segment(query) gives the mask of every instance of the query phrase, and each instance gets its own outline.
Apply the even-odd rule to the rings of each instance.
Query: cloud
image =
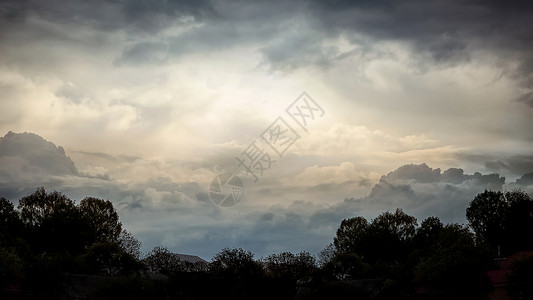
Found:
[[[533,173],[528,173],[523,175],[518,179],[516,180],[516,184],[523,185],[521,186],[526,186],[533,185]]]
[[[359,214],[369,217],[400,206],[422,218],[432,213],[446,220],[464,221],[464,206],[482,188],[502,188],[500,173],[514,180],[531,171],[531,93],[533,68],[531,3],[517,0],[501,4],[494,1],[330,1],[266,1],[250,4],[244,1],[77,1],[0,1],[0,66],[0,88],[2,92],[0,127],[20,132],[33,131],[62,144],[69,155],[36,140],[23,151],[0,156],[0,190],[12,199],[31,193],[37,185],[61,190],[76,199],[93,196],[111,199],[119,208],[122,219],[149,245],[165,242],[176,249],[183,248],[209,255],[226,246],[248,245],[260,254],[270,249],[298,250],[295,235],[312,251],[329,242],[341,219]],[[216,173],[235,164],[235,157],[275,119],[304,88],[326,111],[326,117],[317,122],[257,184],[247,184],[245,200],[234,210],[221,210],[211,204],[206,189]],[[503,188],[524,187],[527,176]],[[38,144],[44,147],[43,154],[30,153]],[[401,167],[380,179],[380,175],[408,163],[414,164]],[[428,166],[442,166],[448,170],[433,169]]]
[[[475,153],[477,154],[459,153],[457,154],[462,160],[474,163],[488,171],[506,173],[515,176],[519,176],[525,173],[531,172],[533,169],[533,156],[525,154],[512,154],[502,155],[499,153],[493,153],[489,152],[485,154]],[[524,149],[526,149],[527,145],[524,145]]]
[[[476,194],[486,189],[502,189],[505,179],[497,174],[466,174],[460,168],[451,168],[442,172],[425,164],[404,165],[378,179],[378,174],[359,171],[354,163],[347,160],[336,165],[310,166],[297,171],[295,176],[282,170],[278,175],[262,179],[261,184],[246,186],[247,198],[236,207],[220,208],[212,203],[205,188],[209,183],[201,178],[212,178],[215,173],[198,165],[184,165],[132,156],[117,156],[104,153],[73,152],[81,162],[79,171],[61,148],[34,134],[9,133],[0,140],[1,166],[10,170],[9,176],[0,178],[1,194],[13,200],[33,192],[36,186],[43,185],[49,190],[57,189],[76,201],[91,196],[112,200],[125,226],[143,242],[143,250],[148,251],[156,245],[162,244],[177,252],[192,253],[208,259],[224,247],[244,247],[253,251],[258,257],[281,251],[295,251],[306,250],[316,254],[331,241],[342,219],[360,215],[370,219],[385,211],[400,207],[420,220],[433,215],[446,222],[465,222],[464,210]],[[88,175],[87,170],[102,171],[105,176]],[[525,175],[516,184],[528,184],[530,175]],[[349,192],[362,196],[342,198]],[[53,161],[55,165],[50,169],[44,160]]]
[[[442,2],[400,1],[338,1],[326,4],[321,1],[298,1],[287,3],[281,1],[263,2],[248,6],[239,1],[153,1],[148,4],[140,0],[121,2],[101,0],[97,5],[90,5],[82,1],[70,1],[68,6],[54,0],[45,4],[38,1],[3,1],[1,8],[4,24],[10,26],[36,18],[71,26],[91,28],[101,32],[118,32],[122,30],[130,37],[137,36],[124,50],[116,62],[140,64],[166,62],[169,56],[178,56],[210,50],[217,50],[247,46],[257,49],[274,69],[291,70],[308,66],[324,66],[352,55],[363,49],[365,53],[380,52],[379,46],[384,42],[395,42],[411,48],[410,56],[421,71],[437,66],[451,66],[483,59],[485,54],[495,59],[494,64],[501,68],[514,79],[530,89],[533,82],[532,72],[533,56],[530,52],[532,29],[532,12],[530,2],[517,0],[504,5],[494,1],[473,1],[466,3],[458,0]],[[168,28],[182,28],[175,32]],[[162,42],[153,36],[163,37]]]
[[[533,194],[533,173],[526,173],[528,174],[524,174],[513,183],[510,183],[509,186],[510,189],[514,189],[521,190],[531,195]]]
[[[389,210],[399,207],[421,219],[434,215],[446,222],[465,223],[465,210],[471,200],[479,193],[486,189],[491,190],[502,190],[506,179],[497,174],[482,175],[479,171],[471,175],[465,174],[462,169],[454,168],[446,170],[442,173],[440,169],[433,169],[425,164],[418,165],[405,165],[381,177],[380,181],[373,188],[369,195],[361,199],[349,199],[344,201],[348,203],[358,203],[363,206]]]
[[[18,166],[17,169],[33,168],[33,170],[46,175],[76,175],[78,171],[74,163],[70,158],[66,156],[65,151],[61,146],[58,147],[54,144],[45,140],[40,136],[30,133],[26,133],[18,134],[10,131],[4,137],[0,137],[0,159],[15,161],[15,158],[23,158],[24,162],[24,166]],[[2,171],[9,172],[8,167]]]
[[[72,1],[65,5],[60,1],[51,1],[44,3],[37,1],[14,1],[3,1],[0,11],[3,17],[12,22],[22,22],[26,19],[36,15],[42,18],[52,20],[70,25],[82,25],[94,27],[100,30],[120,30],[125,28],[132,31],[154,32],[169,25],[177,18],[184,16],[193,16],[199,20],[204,16],[213,16],[214,12],[208,1],[153,1],[149,3],[142,1],[110,1],[100,0],[90,4],[83,1]]]
[[[333,5],[314,0],[312,7],[315,17],[321,20],[326,28],[347,34],[360,33],[377,40],[394,40],[408,43],[414,48],[413,55],[418,55],[425,59],[429,58],[438,63],[452,64],[469,60],[475,51],[484,50],[493,51],[495,55],[501,54],[518,61],[519,67],[513,71],[523,76],[523,83],[531,80],[529,68],[533,59],[533,55],[527,50],[531,43],[527,36],[531,36],[531,3],[524,1],[514,1],[504,4],[494,1],[472,1],[467,4],[462,1],[430,2],[414,1],[338,1]]]
[[[524,94],[519,97],[515,99],[515,101],[527,104],[528,106],[533,107],[533,92],[529,92],[529,93]]]

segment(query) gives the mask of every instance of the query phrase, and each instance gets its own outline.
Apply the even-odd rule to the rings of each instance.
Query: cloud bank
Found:
[[[364,178],[364,174],[358,173],[352,163],[343,163],[338,167],[307,168],[295,178],[299,183],[299,187],[294,186],[285,178],[278,178],[278,188],[275,193],[266,191],[263,186],[247,186],[247,199],[232,208],[219,208],[209,200],[205,185],[192,181],[182,182],[170,177],[148,177],[144,179],[126,178],[115,178],[111,165],[115,164],[121,168],[132,167],[141,172],[139,164],[158,169],[156,163],[133,157],[117,157],[97,153],[84,155],[97,156],[102,164],[108,166],[106,176],[93,176],[77,170],[74,164],[61,148],[35,134],[10,132],[0,139],[0,161],[12,164],[1,164],[2,174],[9,174],[0,178],[1,195],[15,201],[43,184],[48,190],[55,189],[78,201],[87,195],[111,200],[119,212],[122,221],[143,243],[143,250],[148,251],[154,246],[162,244],[178,252],[193,253],[209,258],[224,247],[246,247],[261,256],[280,251],[293,251],[306,250],[316,253],[331,241],[342,219],[361,215],[370,219],[385,211],[400,207],[420,221],[429,216],[438,216],[442,221],[465,223],[465,209],[476,194],[486,189],[499,190],[519,185],[526,188],[533,186],[530,174],[526,174],[514,183],[505,186],[505,178],[497,174],[465,174],[461,168],[451,168],[446,170],[434,169],[425,164],[403,166],[381,177],[377,183],[372,179],[362,179],[354,185],[342,184],[353,178]],[[329,188],[342,190],[349,194],[360,184],[371,190],[365,196],[341,198],[341,194],[329,193]],[[294,192],[302,199],[272,205],[268,198],[282,196]],[[317,194],[324,198],[316,199]]]

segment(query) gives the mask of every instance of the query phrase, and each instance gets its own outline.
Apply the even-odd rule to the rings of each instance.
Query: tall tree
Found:
[[[83,219],[88,225],[91,231],[89,239],[93,242],[96,241],[103,241],[118,242],[122,229],[122,225],[119,221],[119,217],[118,214],[110,201],[92,197],[85,197],[80,203],[79,210]]]
[[[21,223],[19,213],[16,211],[12,202],[3,197],[0,197],[0,246],[12,246],[15,240],[20,233],[21,227]]]
[[[323,266],[333,259],[335,256],[337,251],[335,246],[333,243],[329,243],[325,248],[318,253],[318,264],[319,266]]]
[[[466,211],[466,217],[479,240],[481,240],[493,246],[498,247],[502,245],[504,241],[505,227],[508,216],[509,209],[508,204],[505,200],[503,192],[499,191],[490,191],[486,190],[482,193],[478,194],[470,204]]]
[[[425,243],[420,247],[425,248],[421,251],[417,252],[417,263],[414,269],[416,281],[428,287],[439,289],[443,289],[461,291],[465,293],[469,293],[474,291],[479,288],[479,273],[485,266],[485,262],[491,260],[486,258],[480,248],[476,247],[473,233],[466,227],[456,224],[449,224],[441,227],[433,218],[428,221],[437,226],[429,226],[427,221],[423,224],[426,228],[430,227],[430,235],[425,235],[424,231],[419,231],[417,237],[426,237]]]
[[[508,218],[506,221],[505,241],[510,251],[516,251],[533,250],[533,200],[529,195],[522,191],[507,191],[504,195],[509,205]]]
[[[372,262],[377,260],[386,261],[395,261],[406,256],[409,247],[416,230],[417,222],[415,218],[406,214],[400,208],[393,212],[385,212],[378,216],[369,224],[365,218],[361,217],[357,217],[343,220],[334,239],[334,245],[339,253],[349,253],[356,254],[364,260]]]
[[[370,261],[379,261],[398,262],[406,259],[411,247],[412,240],[416,232],[417,222],[416,218],[407,214],[400,209],[396,209],[395,213],[387,212],[383,213],[374,219],[368,229],[369,241],[369,248],[367,249],[366,258]]]
[[[19,207],[21,216],[26,228],[27,235],[27,239],[36,255],[45,254],[67,252],[73,254],[78,254],[84,249],[84,241],[80,232],[85,232],[86,229],[81,220],[79,212],[73,201],[64,195],[56,191],[48,194],[42,186],[31,195],[22,198],[19,202]]]
[[[414,255],[418,256],[427,254],[432,252],[433,245],[437,243],[440,234],[444,226],[440,219],[436,217],[429,217],[422,221],[420,226],[417,230],[414,239]]]
[[[466,217],[478,240],[484,242],[489,245],[495,255],[499,248],[501,255],[508,255],[519,250],[530,250],[533,246],[533,241],[530,234],[533,230],[533,201],[530,196],[521,191],[510,191],[506,192],[485,190],[483,193],[478,194],[470,204],[466,211]]]
[[[124,251],[137,259],[140,259],[141,253],[141,247],[142,243],[137,239],[128,231],[123,229],[119,237],[119,244]]]
[[[365,246],[365,241],[367,233],[369,226],[368,221],[363,217],[360,216],[348,219],[344,219],[337,230],[336,235],[334,239],[334,243],[335,247],[338,252],[363,254]]]

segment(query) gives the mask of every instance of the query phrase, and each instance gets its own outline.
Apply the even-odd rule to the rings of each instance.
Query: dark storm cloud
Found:
[[[124,51],[120,57],[114,61],[114,64],[118,66],[125,64],[160,64],[165,63],[168,59],[168,45],[164,43],[158,42],[143,42],[134,45],[124,50]]]
[[[77,200],[87,196],[94,196],[112,200],[125,209],[145,208],[152,209],[154,199],[160,202],[166,203],[173,207],[182,207],[177,202],[201,201],[203,203],[207,203],[204,189],[195,182],[178,183],[166,178],[149,179],[131,186],[111,179],[108,174],[87,174],[80,172],[62,147],[46,140],[40,136],[32,133],[17,133],[9,132],[4,137],[0,137],[0,195],[14,201],[33,192],[36,187],[43,186],[47,189],[57,189]],[[82,155],[101,165],[107,165],[118,164],[122,165],[134,163],[139,157],[121,155],[117,156],[101,153],[77,152],[78,155]]]
[[[528,93],[524,94],[516,99],[515,100],[515,101],[526,104],[531,107],[533,107],[533,92]]]
[[[380,179],[380,183],[376,185],[376,187],[383,183],[387,184],[389,182],[400,180],[413,180],[418,183],[426,183],[439,182],[459,184],[469,180],[475,180],[490,189],[500,190],[505,182],[505,177],[501,177],[497,174],[482,175],[481,173],[476,172],[472,175],[466,175],[462,169],[452,168],[446,170],[441,174],[440,168],[432,169],[424,163],[419,165],[405,165],[390,173]]]
[[[459,154],[458,157],[462,160],[472,162],[484,167],[489,170],[495,172],[500,172],[508,174],[521,175],[527,173],[533,172],[533,155],[512,155],[506,156],[486,154]]]
[[[531,58],[528,52],[531,47],[533,4],[529,1],[462,1],[458,0],[448,1],[421,1],[417,0],[403,1],[314,1],[314,11],[316,18],[322,20],[327,28],[357,32],[379,39],[407,41],[422,50],[428,51],[435,60],[442,61],[467,58],[468,54],[464,52],[470,44],[475,45],[480,42],[485,46],[491,46],[513,55],[524,56],[529,63]]]
[[[4,137],[0,137],[0,158],[6,161],[10,160],[14,161],[18,158],[22,158],[22,161],[26,164],[23,168],[29,171],[29,168],[37,168],[41,172],[45,172],[50,175],[76,175],[78,171],[72,160],[66,156],[65,151],[61,146],[57,147],[54,143],[45,140],[41,137],[35,134],[29,133],[23,133],[19,134],[9,131]]]
[[[491,190],[502,190],[506,179],[498,174],[481,175],[478,171],[471,175],[465,174],[462,169],[452,168],[441,173],[441,169],[433,169],[425,164],[419,165],[405,165],[390,173],[381,177],[380,181],[373,188],[367,197],[355,199],[351,198],[345,199],[340,207],[344,210],[359,208],[366,212],[377,212],[402,208],[407,212],[416,216],[419,220],[431,216],[436,216],[447,222],[465,223],[465,210],[469,203],[479,193],[486,189]]]
[[[214,11],[209,4],[209,1],[153,1],[131,0],[108,0],[86,1],[70,1],[66,2],[57,0],[46,1],[22,0],[9,0],[0,2],[0,17],[10,22],[23,22],[29,17],[36,16],[51,21],[68,25],[87,26],[102,30],[126,30],[146,32],[152,32],[166,27],[177,18],[183,16],[192,16],[196,19],[201,19],[205,16],[214,17]]]
[[[453,65],[474,59],[478,53],[488,53],[497,58],[493,63],[502,67],[503,72],[528,87],[533,87],[533,38],[533,3],[529,1],[484,1],[480,0],[424,1],[418,0],[396,1],[385,0],[375,1],[260,1],[253,4],[243,1],[103,1],[28,1],[3,1],[0,5],[0,13],[5,25],[26,20],[33,15],[63,25],[86,27],[104,31],[122,30],[131,35],[133,41],[114,62],[118,64],[159,64],[167,61],[169,57],[205,51],[217,51],[231,47],[251,45],[258,49],[267,63],[276,69],[286,70],[313,65],[326,66],[333,61],[352,55],[361,55],[368,59],[373,59],[366,52],[375,53],[380,51],[379,46],[373,46],[378,41],[396,41],[412,47],[412,58],[423,69],[437,65]],[[200,25],[156,41],[134,40],[139,37],[149,37],[177,23],[186,22]],[[344,52],[327,42],[342,35],[359,49]],[[522,101],[529,105],[531,97],[526,92]],[[193,18],[187,21],[179,21],[181,16]]]
[[[532,173],[528,173],[523,175],[519,178],[517,179],[515,183],[522,186],[528,186],[533,185],[533,171]]]
[[[74,163],[65,153],[63,148],[43,139],[42,137],[31,133],[22,133],[18,134],[10,131],[4,137],[0,137],[0,195],[13,200],[17,199],[22,195],[26,195],[32,192],[38,186],[57,186],[61,185],[61,177],[70,176],[78,176],[80,175]]]

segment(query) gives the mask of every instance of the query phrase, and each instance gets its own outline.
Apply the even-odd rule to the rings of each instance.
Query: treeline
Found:
[[[418,224],[416,218],[398,209],[393,212],[385,212],[370,221],[362,217],[349,218],[342,221],[331,244],[318,254],[318,261],[309,253],[304,251],[299,253],[284,252],[257,259],[252,252],[240,248],[220,250],[209,262],[189,262],[160,245],[144,256],[140,252],[141,243],[122,227],[118,214],[110,201],[89,197],[84,199],[78,204],[59,192],[47,193],[42,187],[32,194],[21,199],[17,208],[5,198],[0,198],[0,282],[2,293],[12,296],[66,298],[194,299],[221,298],[250,299],[339,299],[348,298],[367,299],[412,298],[422,295],[427,299],[446,299],[453,297],[485,299],[491,287],[485,271],[496,268],[497,258],[508,256],[518,251],[533,250],[533,199],[522,191],[505,192],[486,191],[477,195],[465,212],[469,225],[444,224],[436,217],[429,217]],[[532,296],[533,277],[532,272],[533,259],[527,259],[515,265],[513,274],[509,278],[510,294],[525,299]]]

